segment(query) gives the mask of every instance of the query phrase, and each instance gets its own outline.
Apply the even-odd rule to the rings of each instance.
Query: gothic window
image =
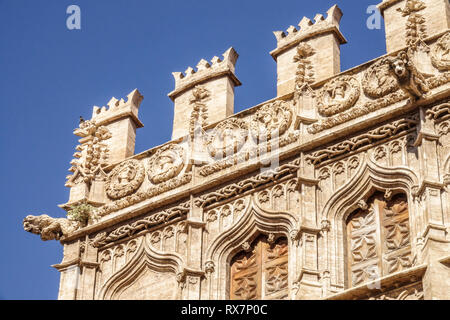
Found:
[[[265,236],[261,236],[254,241],[247,252],[238,253],[231,261],[231,283],[230,298],[233,300],[279,300],[288,298],[288,243],[286,238],[280,238],[270,245]]]
[[[412,266],[408,206],[406,195],[402,194],[397,194],[388,201],[381,193],[377,193],[369,199],[366,206],[350,215],[347,221],[347,247],[348,279],[349,287],[356,286],[402,270]]]

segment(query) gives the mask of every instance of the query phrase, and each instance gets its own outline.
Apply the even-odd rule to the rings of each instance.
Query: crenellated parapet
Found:
[[[340,45],[347,42],[339,28],[340,21],[342,17],[342,12],[336,4],[327,11],[326,19],[322,14],[315,15],[314,22],[304,16],[298,25],[298,29],[291,25],[286,32],[282,31],[275,31],[274,33],[277,40],[277,48],[270,53],[277,62],[277,88],[278,96],[282,96],[286,94],[291,93],[299,82],[299,76],[304,72],[298,68],[304,65],[306,60],[299,59],[298,56],[305,52],[305,48],[309,48],[302,58],[310,58],[305,63],[309,63],[310,70],[314,75],[313,80],[320,81],[336,74],[340,72]]]
[[[172,138],[175,139],[189,134],[193,134],[196,125],[203,127],[209,123],[213,123],[224,119],[234,113],[234,87],[242,85],[235,74],[235,65],[238,58],[238,54],[233,48],[229,48],[223,55],[223,60],[216,56],[209,62],[203,59],[196,65],[197,71],[190,67],[183,73],[174,71],[175,89],[168,95],[175,103],[174,124]]]
[[[281,51],[288,49],[288,48],[308,39],[325,33],[334,32],[343,43],[347,43],[340,30],[340,21],[343,15],[341,10],[336,4],[327,11],[327,15],[326,19],[322,14],[317,14],[312,21],[306,17],[302,18],[298,25],[298,29],[294,26],[291,25],[286,31],[274,31],[274,34],[277,40],[277,48],[271,52],[271,56],[276,56]]]
[[[124,117],[131,117],[135,123],[137,128],[143,127],[143,125],[138,118],[138,113],[140,105],[144,97],[140,93],[137,89],[135,89],[127,95],[127,102],[123,99],[118,100],[114,97],[112,97],[106,106],[101,107],[95,106],[93,107],[92,118],[98,125],[102,125],[109,124],[115,121]]]
[[[225,75],[229,76],[235,84],[237,86],[241,85],[235,74],[235,65],[239,56],[232,46],[223,55],[223,60],[216,56],[213,57],[210,62],[209,62],[202,58],[196,66],[196,70],[189,66],[184,73],[180,72],[172,72],[175,80],[175,90],[168,94],[173,101],[177,95],[184,91],[208,80]]]
[[[106,142],[110,151],[111,155],[109,159],[109,164],[116,163],[134,154],[135,141],[136,135],[136,129],[144,126],[138,117],[138,113],[143,97],[137,89],[136,89],[127,95],[127,100],[121,99],[119,100],[114,97],[110,99],[106,106],[100,107],[94,106],[91,121],[95,122],[97,126],[104,126],[110,131],[112,136],[111,139]]]

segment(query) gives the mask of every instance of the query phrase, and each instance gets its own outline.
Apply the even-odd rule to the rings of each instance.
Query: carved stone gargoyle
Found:
[[[411,100],[416,100],[420,98],[429,91],[429,87],[425,78],[417,69],[414,65],[407,52],[402,50],[395,58],[388,58],[388,62],[390,66],[391,70],[397,79],[400,87],[413,99]]]
[[[67,235],[77,230],[82,227],[82,223],[78,221],[72,220],[65,218],[53,218],[47,215],[36,216],[28,215],[23,221],[23,226],[25,231],[35,234],[39,235],[43,241],[52,240],[59,240],[62,236]]]

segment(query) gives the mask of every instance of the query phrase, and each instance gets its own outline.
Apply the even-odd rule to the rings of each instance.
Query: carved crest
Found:
[[[154,156],[150,158],[149,163],[149,177],[150,181],[154,184],[158,184],[169,180],[175,177],[180,173],[184,166],[185,158],[185,153],[184,149],[180,146],[175,144],[170,144],[163,147],[156,152]]]
[[[113,199],[118,199],[126,196],[131,194],[137,190],[143,182],[145,175],[145,170],[142,164],[137,160],[128,160],[118,165],[110,174],[106,183],[106,192],[109,197]]]
[[[255,141],[262,142],[267,141],[277,136],[280,136],[288,130],[292,120],[292,112],[287,102],[279,100],[262,106],[253,116],[250,127],[251,133]]]
[[[332,116],[353,107],[356,103],[360,95],[360,87],[358,81],[354,78],[350,76],[344,76],[333,79],[324,86],[319,95],[318,110],[320,115],[327,117]]]
[[[295,79],[296,86],[296,90],[300,90],[304,84],[310,84],[314,82],[314,70],[310,60],[308,58],[315,54],[314,50],[311,46],[306,43],[301,42],[297,47],[297,53],[292,60],[297,63],[296,80]]]
[[[399,84],[398,86],[397,80],[390,70],[390,65],[388,60],[382,59],[371,66],[364,74],[362,81],[363,90],[366,95],[371,98],[379,98],[396,91],[399,89]]]
[[[447,33],[439,39],[433,48],[431,52],[431,60],[434,67],[441,71],[446,71],[450,70],[450,33]]]
[[[248,135],[248,131],[247,124],[243,121],[239,119],[228,119],[217,126],[207,137],[205,143],[210,154],[213,158],[217,155],[221,157],[224,157],[235,154],[240,150],[245,143],[247,139]]]
[[[190,122],[190,134],[193,135],[197,124],[198,124],[202,127],[207,124],[208,114],[208,110],[206,102],[210,100],[210,95],[211,95],[210,91],[203,86],[197,85],[192,92],[192,97],[190,100],[190,104],[193,105],[193,109],[191,113]]]

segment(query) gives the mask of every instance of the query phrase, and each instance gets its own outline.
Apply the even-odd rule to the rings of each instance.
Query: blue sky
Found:
[[[0,81],[1,131],[1,186],[2,208],[0,230],[2,259],[0,266],[0,299],[57,299],[60,273],[49,266],[62,260],[62,247],[57,241],[43,242],[38,237],[22,230],[22,219],[29,214],[48,214],[55,217],[65,217],[65,212],[56,205],[67,202],[69,190],[63,186],[78,139],[71,132],[77,127],[79,115],[89,120],[93,105],[104,106],[112,96],[120,99],[137,87],[145,98],[141,106],[140,117],[145,126],[137,134],[136,153],[168,141],[171,135],[173,112],[173,104],[166,95],[175,87],[171,72],[183,71],[189,66],[195,67],[201,58],[208,60],[233,46],[240,55],[236,72],[243,85],[236,89],[235,112],[240,111],[276,96],[276,65],[269,53],[277,45],[272,31],[285,30],[291,25],[297,25],[303,16],[313,19],[317,12],[324,14],[336,2],[344,12],[341,29],[349,43],[341,47],[341,59],[342,71],[385,54],[384,30],[368,30],[366,8],[381,0],[317,0],[313,1],[289,0],[229,0],[225,1],[183,0],[150,1],[146,0],[35,0],[0,0]],[[66,25],[66,7],[76,3],[81,9],[81,30],[67,30]]]

